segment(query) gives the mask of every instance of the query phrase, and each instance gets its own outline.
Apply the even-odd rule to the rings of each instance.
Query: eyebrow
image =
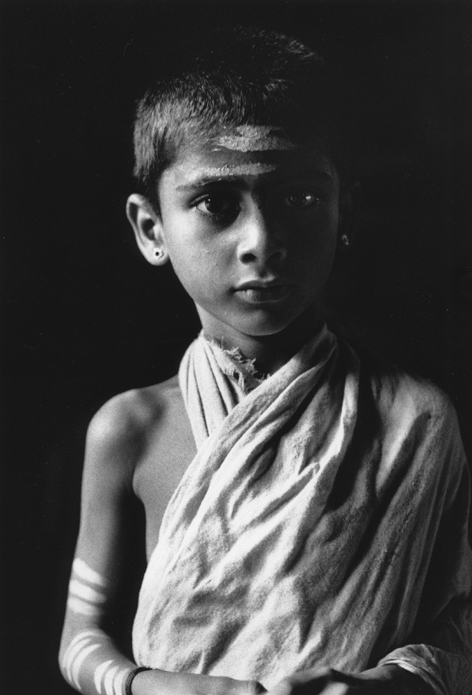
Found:
[[[177,186],[177,190],[182,191],[190,191],[197,190],[209,185],[216,184],[226,185],[224,184],[233,185],[239,183],[244,185],[244,179],[239,175],[228,175],[226,176],[203,177],[191,182]]]
[[[200,176],[194,180],[176,187],[180,191],[192,191],[200,189],[210,185],[232,185],[239,184],[243,185],[247,182],[243,179],[244,174],[238,166],[238,173],[217,174],[217,168],[214,175],[208,174]],[[329,183],[334,182],[333,176],[327,172],[316,169],[308,169],[296,176],[280,177],[280,181],[286,178],[293,180],[299,180],[307,178],[317,179],[322,183]],[[271,166],[268,170],[251,173],[247,172],[245,176],[254,176],[258,173],[271,174],[276,168]],[[276,176],[270,178],[274,183],[278,182]]]

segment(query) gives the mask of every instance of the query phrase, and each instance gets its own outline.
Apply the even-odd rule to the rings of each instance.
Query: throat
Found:
[[[243,370],[247,384],[253,388],[267,377],[274,373],[290,360],[303,346],[306,342],[319,333],[323,325],[322,318],[310,316],[301,316],[285,330],[274,335],[262,336],[254,336],[228,331],[222,336],[204,326],[203,333],[205,338],[216,343],[228,356],[236,366]],[[299,321],[300,325],[296,325]]]

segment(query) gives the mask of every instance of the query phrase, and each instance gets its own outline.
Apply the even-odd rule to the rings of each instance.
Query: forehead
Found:
[[[281,128],[264,125],[243,125],[232,128],[227,127],[209,134],[197,133],[186,139],[179,149],[173,163],[163,174],[163,178],[171,178],[190,185],[201,181],[224,180],[236,178],[251,179],[259,178],[284,177],[294,178],[306,175],[311,175],[315,172],[337,181],[338,177],[335,165],[320,145],[311,140],[297,140],[290,136]]]
[[[266,125],[243,125],[232,128],[225,128],[210,138],[210,143],[213,147],[214,151],[239,152],[259,152],[282,151],[292,151],[296,149],[296,143],[290,139],[282,128],[273,127]]]

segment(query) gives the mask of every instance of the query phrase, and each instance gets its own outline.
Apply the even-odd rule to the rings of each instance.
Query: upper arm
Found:
[[[103,626],[125,575],[126,567],[130,565],[129,554],[132,545],[129,541],[130,532],[139,533],[144,541],[144,528],[136,528],[136,503],[132,491],[132,480],[134,469],[141,454],[145,432],[134,416],[131,395],[126,394],[111,400],[96,414],[90,424],[87,435],[82,487],[80,528],[69,588],[63,643],[67,643],[71,635],[79,629]]]
[[[119,566],[120,544],[132,493],[132,479],[134,468],[140,453],[140,434],[132,418],[118,397],[105,405],[95,416],[90,424],[87,435],[82,485],[81,516],[77,554],[103,576],[112,586],[115,582]]]

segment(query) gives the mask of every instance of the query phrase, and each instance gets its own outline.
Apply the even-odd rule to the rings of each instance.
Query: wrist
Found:
[[[381,671],[382,677],[389,686],[392,695],[397,695],[401,692],[401,695],[434,695],[434,692],[425,680],[418,675],[408,670],[397,664],[392,663],[388,663],[371,670],[374,671]]]
[[[137,667],[130,671],[125,681],[124,686],[124,695],[136,695],[137,691],[135,687],[136,681],[140,676],[142,674],[148,671],[153,670],[148,667]]]

